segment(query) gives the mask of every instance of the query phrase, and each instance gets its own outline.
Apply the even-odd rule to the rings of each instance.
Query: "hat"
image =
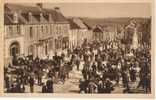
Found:
[[[110,81],[110,79],[108,78],[106,78],[106,81]]]
[[[103,83],[101,79],[99,82],[99,83]]]
[[[82,77],[80,80],[80,82],[84,82],[85,81]]]

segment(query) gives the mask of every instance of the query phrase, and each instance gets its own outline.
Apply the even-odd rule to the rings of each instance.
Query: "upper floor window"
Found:
[[[14,27],[10,26],[8,28],[8,33],[11,35],[13,32],[13,28]]]
[[[30,33],[29,31],[30,37],[31,38],[33,38],[33,29],[34,28],[30,27]]]
[[[60,34],[61,32],[60,25],[57,25],[56,28],[56,32],[57,30],[56,34]]]
[[[39,33],[40,35],[39,30],[39,26],[36,26],[36,27],[37,39],[39,38]]]
[[[20,34],[21,32],[20,27],[21,26],[17,25],[17,34]]]
[[[44,28],[45,27],[41,26],[41,31],[43,35],[44,32]]]
[[[46,26],[46,33],[49,34],[49,28],[50,27]]]

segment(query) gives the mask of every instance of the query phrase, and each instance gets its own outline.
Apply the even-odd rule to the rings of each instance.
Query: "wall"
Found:
[[[5,25],[4,28],[4,32],[5,36],[4,34],[5,39],[4,46],[4,53],[5,51],[4,55],[5,63],[6,63],[11,60],[9,59],[10,57],[10,45],[14,42],[18,42],[20,46],[20,55],[25,54],[25,50],[24,45],[25,47],[24,38],[24,26],[22,25],[20,25],[20,29],[21,33],[18,35],[13,34],[14,32],[13,31],[11,32],[9,31],[9,27],[13,26],[15,28],[14,26],[16,25]]]

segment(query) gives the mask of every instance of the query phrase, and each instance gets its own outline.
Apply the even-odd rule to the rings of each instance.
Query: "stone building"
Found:
[[[116,40],[116,35],[117,37],[116,33],[117,35],[117,31],[115,26],[109,26],[111,25],[108,26],[96,25],[97,26],[93,28],[93,37],[92,37],[94,41],[112,41]]]
[[[60,50],[61,50],[68,47],[69,45],[69,30],[70,28],[69,23],[65,17],[63,15],[60,10],[60,8],[56,7],[53,9],[47,9],[42,7],[44,6],[40,3],[35,5],[37,6],[27,6],[12,4],[5,4],[4,9],[5,9],[4,14],[4,25],[5,29],[4,33],[5,41],[4,46],[5,44],[5,57],[6,61],[13,56],[18,56],[25,55],[23,56],[32,55],[35,57],[38,56],[42,58],[48,55],[52,55],[55,51]]]
[[[80,46],[85,42],[83,41],[88,41],[88,42],[92,40],[92,30],[79,18],[70,18],[68,19],[70,23],[70,30],[69,34],[70,40],[70,48],[74,48],[78,46]]]
[[[101,26],[97,25],[93,30],[93,41],[103,41],[104,39],[103,40],[104,34],[104,30]]]
[[[138,23],[134,20],[130,20],[129,24],[125,27],[124,33],[126,33],[124,35],[126,47],[128,48],[137,49],[139,46],[141,42],[142,34],[142,32],[139,32],[139,23]]]

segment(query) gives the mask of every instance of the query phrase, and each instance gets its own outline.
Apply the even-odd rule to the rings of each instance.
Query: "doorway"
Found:
[[[20,53],[20,46],[18,42],[13,42],[10,46],[10,56],[18,56]]]

